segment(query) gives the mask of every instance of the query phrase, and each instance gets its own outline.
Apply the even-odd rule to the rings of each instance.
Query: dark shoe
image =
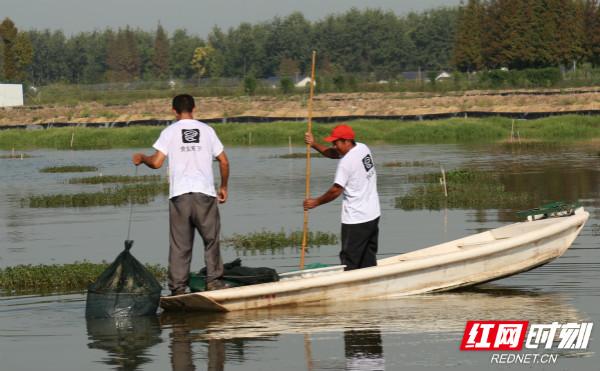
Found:
[[[223,280],[217,279],[207,283],[206,287],[206,291],[220,290],[232,287],[231,285],[226,283]]]

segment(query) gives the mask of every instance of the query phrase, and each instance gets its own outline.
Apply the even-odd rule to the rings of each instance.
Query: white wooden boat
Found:
[[[339,302],[441,291],[487,282],[523,272],[548,263],[560,256],[569,248],[583,227],[590,214],[579,207],[572,215],[516,223],[423,249],[379,260],[377,266],[344,272],[342,266],[327,269],[292,272],[283,275],[282,280],[275,282],[161,298],[160,305],[165,311],[199,311],[222,312],[321,302]]]

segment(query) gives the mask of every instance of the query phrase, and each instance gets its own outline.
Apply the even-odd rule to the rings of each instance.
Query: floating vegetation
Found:
[[[232,247],[237,250],[257,250],[261,251],[268,250],[275,250],[287,247],[301,246],[303,231],[294,231],[286,234],[284,230],[277,232],[262,230],[264,231],[250,233],[245,235],[237,234],[222,240],[223,243]],[[333,245],[338,243],[338,239],[337,234],[318,231],[308,233],[308,237],[307,246]]]
[[[29,293],[34,292],[39,293],[64,292],[85,290],[89,284],[95,281],[100,274],[108,267],[109,263],[104,261],[101,263],[93,263],[86,261],[68,264],[38,265],[20,265],[4,268],[0,268],[0,289],[5,294]],[[147,264],[146,268],[156,277],[159,282],[165,282],[167,275],[167,269],[159,265],[153,265]]]
[[[21,159],[30,158],[34,157],[34,156],[24,153],[10,153],[12,154],[8,154],[0,155],[0,159]]]
[[[494,183],[499,182],[497,175],[487,172],[458,169],[456,170],[448,171],[445,175],[448,185],[452,184]],[[407,180],[411,183],[440,183],[441,172],[434,172],[436,173],[431,173],[416,175],[409,175]]]
[[[153,183],[130,185],[113,188],[98,192],[90,193],[61,194],[49,195],[31,196],[21,199],[21,207],[27,206],[33,208],[77,207],[110,206],[122,206],[130,203],[139,204],[146,204],[154,200],[157,195],[167,195],[169,190],[169,186],[168,182],[155,182]]]
[[[42,173],[65,173],[86,172],[93,172],[98,171],[98,168],[94,166],[67,165],[65,166],[46,167],[39,170]]]
[[[416,160],[418,161],[397,161],[387,162],[382,165],[385,167],[433,167],[438,165],[439,164],[433,161],[420,161]]]
[[[416,210],[420,209],[433,210],[438,210],[446,208],[453,209],[522,209],[536,203],[531,194],[506,191],[505,187],[500,181],[498,176],[492,173],[466,170],[457,170],[446,173],[448,197],[445,197],[443,188],[439,180],[442,174],[434,173],[413,177],[413,181],[417,179],[427,184],[415,187],[408,194],[395,198],[395,206],[404,210]]]
[[[518,141],[514,140],[512,141],[506,140],[508,141],[503,141],[497,144],[502,150],[513,150],[517,149],[521,150],[542,151],[554,150],[562,148],[565,148],[569,146],[569,142],[561,142],[554,140],[548,141],[536,140]]]
[[[89,177],[73,178],[68,181],[69,184],[96,184],[119,183],[134,183],[155,182],[159,182],[164,179],[162,176],[158,175],[128,176],[126,175],[105,175],[101,176],[95,176]]]
[[[304,159],[306,158],[306,154],[305,152],[303,153],[290,153],[276,156],[277,158],[286,159]],[[311,152],[311,157],[320,158],[324,158],[324,157],[321,153],[317,153],[313,152],[312,154]]]

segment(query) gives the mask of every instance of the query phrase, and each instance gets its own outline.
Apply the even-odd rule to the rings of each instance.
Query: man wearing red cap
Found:
[[[340,254],[341,263],[346,265],[346,270],[369,267],[377,265],[376,256],[378,245],[378,240],[380,209],[377,187],[377,177],[373,157],[369,149],[365,144],[355,142],[355,135],[351,127],[347,125],[338,125],[332,130],[331,135],[325,138],[326,142],[330,142],[334,145],[329,147],[316,143],[311,133],[305,133],[305,142],[326,157],[340,159],[337,168],[333,185],[324,194],[317,198],[310,198],[303,201],[305,210],[311,209],[334,200],[343,192],[341,238],[342,248]]]

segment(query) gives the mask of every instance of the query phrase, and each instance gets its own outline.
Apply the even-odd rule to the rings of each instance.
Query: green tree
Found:
[[[0,80],[4,79],[4,43],[0,41]]]
[[[190,63],[193,57],[194,51],[199,47],[205,46],[205,42],[201,39],[197,37],[188,35],[186,30],[180,29],[176,29],[170,40],[170,61],[169,61],[172,77],[187,79],[193,76],[195,72]]]
[[[415,56],[414,67],[419,66],[424,69],[444,69],[449,67],[451,63],[452,49],[454,43],[456,22],[458,17],[458,8],[439,8],[423,12],[415,16],[409,16],[408,21],[410,29],[409,34],[414,44],[415,50]]]
[[[283,77],[280,81],[280,88],[282,93],[285,94],[289,94],[293,92],[294,90],[294,84],[291,78],[287,77]]]
[[[196,72],[197,76],[201,78],[209,73],[210,68],[211,64],[211,60],[215,53],[215,49],[210,45],[205,46],[196,48],[193,55],[191,63],[192,66]]]
[[[458,18],[454,44],[452,61],[455,67],[461,71],[477,71],[483,67],[482,46],[481,33],[482,35],[482,24],[483,8],[480,0],[468,0],[467,5],[461,4]]]
[[[14,79],[18,81],[25,81],[27,78],[27,69],[32,62],[33,56],[33,51],[32,46],[28,38],[26,33],[22,32],[18,32],[16,40],[14,46],[14,58],[15,72]]]
[[[243,80],[244,92],[249,95],[253,95],[255,92],[257,88],[257,81],[255,77],[251,75],[247,75]]]
[[[86,64],[82,73],[82,81],[86,83],[96,83],[104,81],[108,68],[107,63],[108,36],[111,32],[107,30],[103,32],[95,31],[87,35],[85,44]]]
[[[140,77],[142,63],[137,42],[133,31],[128,26],[124,29],[119,29],[115,37],[112,37],[108,42],[107,60],[109,80],[116,81],[129,81],[137,79]]]
[[[9,80],[16,80],[18,73],[15,54],[15,45],[17,41],[18,30],[13,22],[10,18],[5,18],[1,24],[0,22],[0,38],[3,44],[3,57],[4,77]]]
[[[579,60],[584,54],[584,40],[585,36],[584,25],[584,11],[583,4],[578,1],[568,0],[550,0],[554,5],[554,10],[553,14],[555,18],[556,28],[559,31],[554,34],[555,58],[557,64],[569,65],[575,61]]]
[[[69,81],[69,67],[67,62],[68,56],[66,52],[66,38],[62,31],[57,31],[51,32],[50,30],[38,31],[33,30],[28,32],[28,36],[33,48],[33,60],[29,68],[29,80],[36,85],[46,84],[52,82],[65,81]]]
[[[166,79],[169,75],[169,40],[167,35],[163,28],[159,22],[156,32],[154,40],[154,45],[152,57],[152,64],[154,76],[160,79]]]
[[[300,73],[298,62],[290,58],[282,57],[279,64],[278,73],[279,77],[295,77]]]
[[[600,9],[598,5],[598,0],[586,0],[584,7],[583,15],[584,31],[584,50],[583,52],[587,60],[592,63],[592,65],[596,66],[600,65]]]
[[[88,62],[86,45],[88,41],[85,33],[81,33],[74,36],[67,40],[65,46],[66,62],[68,69],[68,81],[72,83],[80,83],[83,78],[84,71]]]

